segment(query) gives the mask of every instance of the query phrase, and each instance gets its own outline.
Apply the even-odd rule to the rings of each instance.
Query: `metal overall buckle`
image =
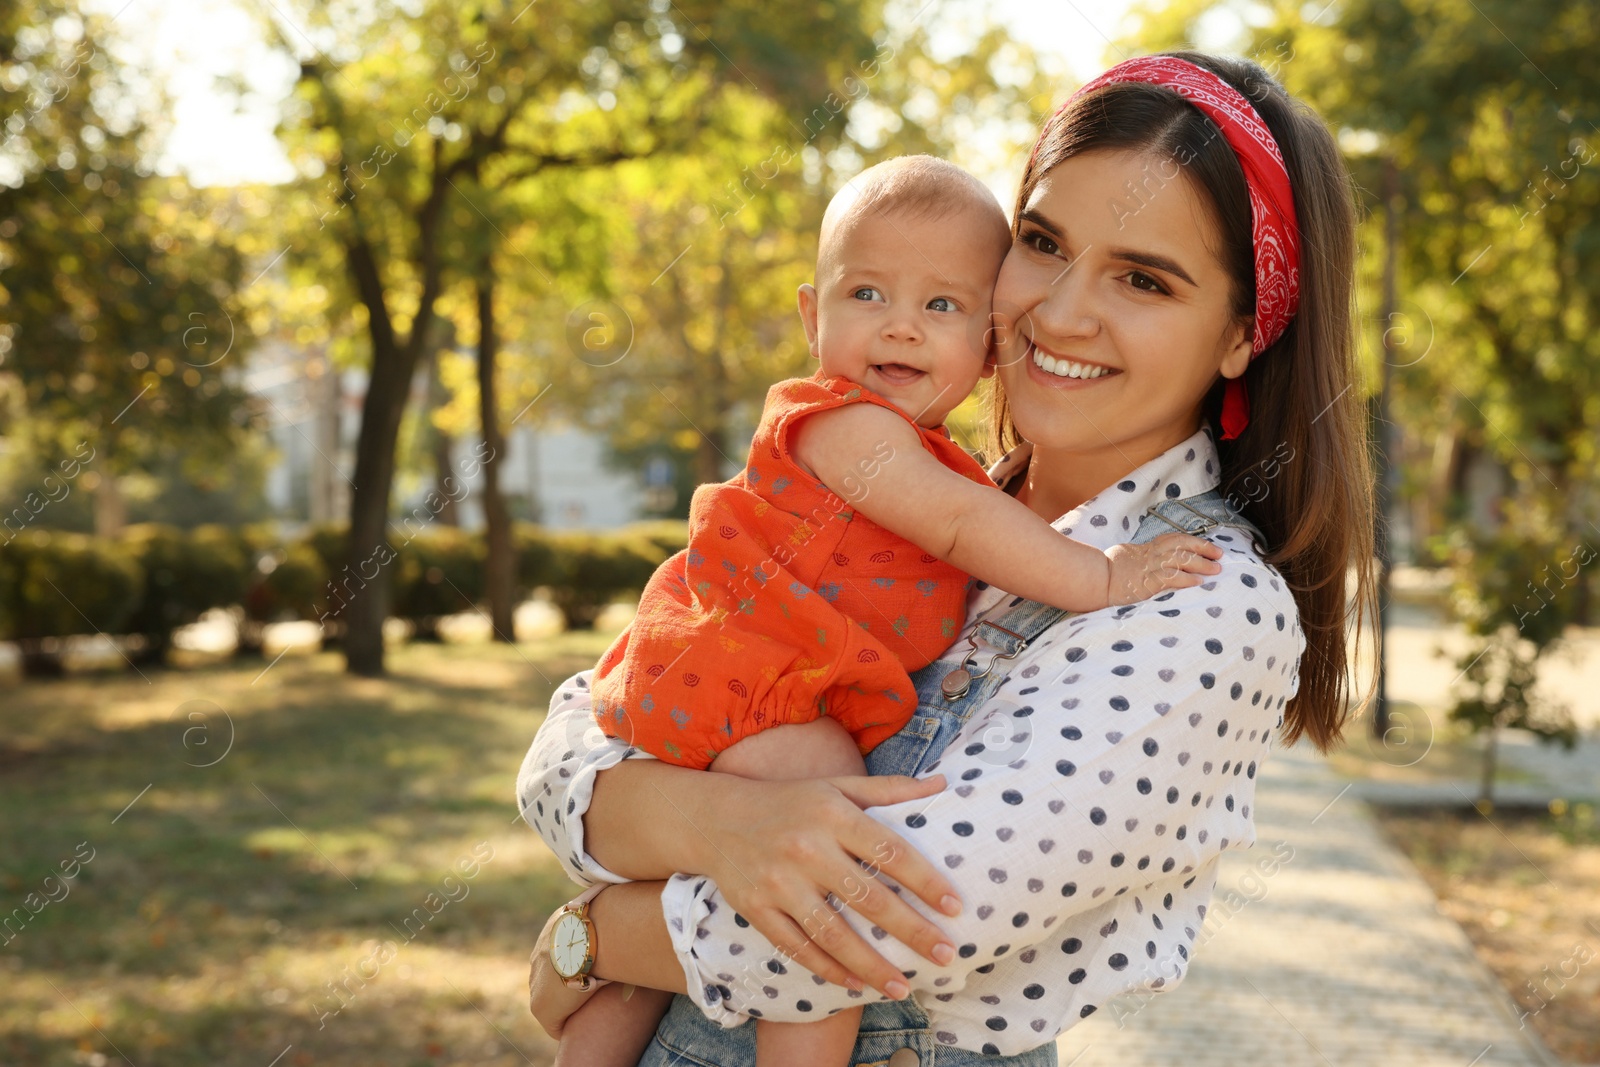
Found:
[[[1201,520],[1201,524],[1198,528],[1190,529],[1170,519],[1159,510],[1160,504],[1152,505],[1145,514],[1155,516],[1182,533],[1193,535],[1203,534],[1220,525],[1219,521],[1193,507],[1184,500],[1180,499],[1160,502],[1175,504],[1182,507]]]
[[[1015,658],[1027,643],[1026,638],[994,622],[979,621],[968,638],[968,649],[957,667],[946,674],[941,681],[941,691],[946,700],[958,700],[969,692],[973,680],[987,676],[998,662]],[[967,670],[969,665],[976,666],[974,659],[978,652],[978,634],[984,625],[990,626],[1015,639],[1018,643],[1016,649],[1010,652],[996,651],[982,670],[972,671]]]

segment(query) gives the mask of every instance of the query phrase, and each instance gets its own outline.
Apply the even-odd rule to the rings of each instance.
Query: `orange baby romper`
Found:
[[[770,388],[745,470],[725,483],[703,485],[695,492],[690,510],[688,547],[660,565],[642,594],[637,618],[600,659],[593,681],[593,711],[602,730],[669,762],[702,769],[733,742],[768,727],[832,716],[850,731],[863,755],[898,731],[915,711],[916,696],[907,674],[935,660],[953,640],[965,613],[969,576],[870,521],[800,467],[789,453],[790,431],[803,416],[852,403],[874,403],[912,422],[926,450],[951,470],[982,484],[993,485],[984,470],[943,431],[920,428],[889,401],[846,380],[819,375],[783,381]],[[845,486],[852,497],[871,492],[872,479],[895,462],[886,442],[858,465],[860,490]]]

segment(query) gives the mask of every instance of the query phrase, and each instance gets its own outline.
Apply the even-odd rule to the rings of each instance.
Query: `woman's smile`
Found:
[[[1032,339],[1026,338],[1025,357],[1031,365],[1030,376],[1044,384],[1062,388],[1082,388],[1108,377],[1121,375],[1122,371],[1108,365],[1053,354],[1045,350]]]

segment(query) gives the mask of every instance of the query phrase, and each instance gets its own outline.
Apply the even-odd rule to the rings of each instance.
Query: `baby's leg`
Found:
[[[809,723],[780,725],[743,738],[719,754],[710,769],[752,778],[773,780],[866,774],[864,762],[850,733],[833,718],[823,717]],[[757,1020],[757,1067],[846,1067],[860,1026],[861,1009],[851,1009],[812,1023],[785,1023]]]
[[[858,1034],[862,1009],[854,1008],[812,1023],[792,1023],[758,1020],[756,1029],[757,1067],[848,1067]]]
[[[636,986],[627,1001],[623,1000],[624,984],[612,982],[599,990],[566,1022],[553,1067],[637,1067],[672,999],[671,993]]]
[[[768,780],[783,780],[866,774],[865,764],[851,735],[837,720],[824,716],[807,723],[778,725],[743,738],[718,754],[709,769],[749,778]]]

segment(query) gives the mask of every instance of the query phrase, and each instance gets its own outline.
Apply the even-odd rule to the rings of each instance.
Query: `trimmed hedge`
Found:
[[[536,584],[548,587],[569,628],[590,629],[603,608],[624,593],[641,591],[659,564],[684,544],[672,548],[650,533],[630,529],[611,533],[555,533],[543,535],[549,546],[548,570]]]
[[[114,634],[126,632],[126,624],[138,609],[144,585],[144,571],[123,545],[85,535],[45,530],[30,530],[0,547],[0,625],[6,638],[21,641],[99,632]]]
[[[172,630],[193,621],[210,608],[242,604],[249,619],[259,622],[320,618],[345,597],[337,585],[347,565],[343,526],[320,526],[286,542],[264,523],[235,528],[205,526],[186,531],[154,524],[131,527],[115,540],[44,530],[28,531],[0,546],[0,639],[31,640],[97,632],[145,635],[147,647],[158,652],[168,644]],[[643,588],[657,566],[686,543],[686,523],[652,522],[606,532],[555,532],[519,522],[512,531],[518,599],[545,587],[571,628],[589,628],[606,604]],[[417,622],[425,632],[436,617],[467,610],[484,597],[484,537],[449,527],[426,528],[408,541],[391,540],[396,554],[389,567],[393,614]]]
[[[206,610],[243,602],[251,579],[254,561],[242,536],[225,527],[203,526],[187,531],[155,523],[129,527],[117,542],[143,574],[141,594],[123,630],[147,637],[147,649],[157,657],[165,647],[173,630],[197,620]]]

